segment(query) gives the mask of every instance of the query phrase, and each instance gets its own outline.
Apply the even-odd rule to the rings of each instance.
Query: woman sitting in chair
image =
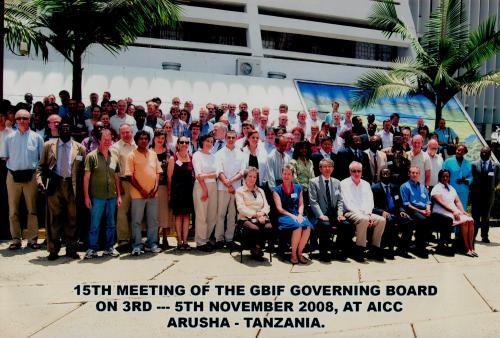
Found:
[[[246,234],[249,238],[244,238],[252,245],[251,256],[254,260],[263,261],[263,253],[262,249],[271,231],[272,227],[268,215],[270,208],[265,196],[264,191],[256,185],[258,174],[258,169],[254,167],[250,166],[243,172],[244,184],[236,190],[235,197],[238,213],[238,225],[246,229]]]
[[[303,198],[301,184],[293,184],[294,170],[292,165],[286,164],[282,170],[282,177],[283,183],[274,189],[273,197],[278,215],[277,221],[279,230],[293,230],[291,241],[292,251],[290,261],[293,264],[306,264],[310,262],[302,255],[304,247],[308,241],[311,231],[312,225],[307,218],[303,216],[304,210]]]
[[[435,203],[432,210],[434,218],[438,217],[437,223],[438,222],[449,228],[448,234],[451,232],[452,226],[458,225],[460,228],[460,232],[464,242],[465,254],[470,257],[478,257],[474,250],[474,222],[471,216],[465,212],[460,199],[455,189],[449,184],[450,178],[450,172],[444,168],[438,172],[438,179],[439,183],[432,189],[431,196]]]

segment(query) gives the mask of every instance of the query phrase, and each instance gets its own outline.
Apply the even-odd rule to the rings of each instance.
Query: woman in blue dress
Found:
[[[471,162],[463,157],[468,151],[467,147],[463,144],[460,144],[456,150],[456,155],[445,160],[442,167],[450,172],[450,177],[449,181],[451,185],[456,191],[465,210],[467,210],[469,191],[470,184],[471,184],[473,179],[472,174],[472,166]]]
[[[303,216],[304,210],[303,195],[301,185],[293,183],[294,171],[294,167],[288,164],[282,168],[282,177],[283,183],[276,187],[273,193],[273,197],[278,215],[277,223],[279,230],[293,230],[291,241],[292,250],[290,260],[291,264],[308,264],[309,260],[302,255],[304,247],[308,241],[311,231],[312,225],[307,218]]]

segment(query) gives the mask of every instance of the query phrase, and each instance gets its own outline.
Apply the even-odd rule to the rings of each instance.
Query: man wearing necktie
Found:
[[[219,122],[214,124],[213,134],[214,136],[214,144],[211,150],[211,154],[215,154],[216,153],[225,146],[225,139],[227,131],[227,126],[223,123]]]
[[[320,141],[320,147],[319,151],[316,152],[311,155],[311,160],[313,163],[313,168],[315,176],[319,176],[321,174],[319,168],[319,163],[324,159],[329,159],[333,161],[335,159],[335,155],[332,150],[333,150],[333,143],[330,137],[323,137]]]
[[[76,259],[80,258],[77,252],[77,218],[76,197],[82,184],[84,169],[85,147],[71,139],[71,126],[66,122],[59,124],[59,132],[60,138],[47,141],[44,145],[42,155],[36,171],[36,178],[39,189],[47,192],[48,207],[50,212],[50,224],[47,224],[48,230],[48,249],[49,253],[48,260],[56,260],[61,247],[61,239],[66,243],[66,256]]]
[[[336,229],[337,234],[336,247],[332,249],[333,258],[340,260],[346,260],[349,243],[354,234],[351,224],[347,222],[343,214],[343,202],[340,190],[340,181],[331,177],[335,165],[331,159],[322,159],[319,164],[319,168],[321,175],[310,180],[309,184],[310,204],[314,217],[316,218],[315,223],[318,233],[319,240],[320,260],[325,262],[329,262],[331,258],[329,250],[333,247],[332,236]]]
[[[334,176],[340,180],[344,179],[350,176],[349,166],[351,162],[355,161],[361,163],[363,168],[362,179],[371,184],[373,179],[372,176],[368,154],[362,151],[362,141],[360,136],[348,131],[344,132],[345,148],[337,153],[335,160],[335,164],[336,170]]]
[[[382,216],[386,219],[386,225],[382,239],[382,247],[388,248],[384,253],[385,257],[389,259],[394,259],[394,253],[405,258],[413,258],[408,254],[408,250],[412,235],[412,229],[411,225],[412,221],[406,213],[402,205],[399,188],[391,182],[391,173],[390,169],[385,168],[381,170],[380,178],[380,182],[372,184],[372,189],[374,197],[374,206],[373,213]],[[403,233],[400,239],[399,233]]]
[[[480,155],[481,159],[473,162],[472,165],[472,171],[473,181],[471,187],[472,216],[474,220],[475,228],[475,235],[477,236],[478,230],[481,229],[481,237],[483,243],[490,243],[488,234],[489,228],[489,219],[491,210],[495,197],[495,189],[500,181],[500,166],[491,160],[491,149],[486,146],[481,149]]]

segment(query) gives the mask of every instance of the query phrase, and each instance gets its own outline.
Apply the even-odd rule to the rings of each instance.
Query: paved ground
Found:
[[[150,337],[155,336],[182,337],[291,337],[295,336],[354,337],[500,337],[500,228],[492,228],[491,244],[477,244],[478,259],[464,256],[446,257],[432,254],[427,261],[419,258],[411,260],[401,258],[383,263],[334,262],[327,264],[316,261],[307,266],[293,266],[276,258],[271,262],[257,263],[249,260],[248,252],[244,253],[243,264],[239,263],[239,253],[218,252],[213,254],[181,253],[172,250],[156,255],[146,254],[139,257],[102,258],[78,261],[62,258],[55,262],[46,261],[46,252],[27,249],[14,253],[7,250],[8,242],[0,242],[0,337]],[[226,308],[227,312],[210,312],[209,303],[233,301],[233,305],[241,305],[243,301],[269,301],[274,304],[292,302],[294,312],[244,312],[235,308]],[[167,296],[133,296],[117,295],[119,286],[156,285],[177,286],[177,292],[185,290],[185,295]],[[326,291],[332,291],[332,286],[371,287],[372,295],[337,296],[292,295],[292,291],[301,286],[307,291],[319,286]],[[180,317],[210,317],[227,319],[230,328],[182,328],[168,327],[170,319]],[[317,319],[320,327],[304,328],[271,328],[255,326],[256,318],[273,318],[274,325],[278,325],[276,317]],[[429,296],[386,296],[386,286],[430,286],[437,287],[437,294]],[[239,296],[218,295],[216,286],[240,286],[246,294]],[[401,302],[402,311],[367,312],[370,301],[384,303],[388,311]],[[285,291],[274,290],[274,295],[250,296],[251,289],[263,293],[265,286],[282,285]],[[142,310],[151,302],[151,311],[125,311],[128,302],[138,301]],[[204,310],[186,309],[184,301],[203,301]],[[104,304],[117,304],[117,311],[100,312],[96,308]],[[74,287],[79,285],[81,291],[99,291],[98,295],[78,295]],[[358,312],[348,311],[347,302],[354,308],[354,301],[362,301]],[[189,292],[209,288],[206,296],[193,296]],[[102,286],[110,286],[111,295],[103,294]],[[184,307],[182,312],[175,312],[176,302]],[[300,302],[305,302],[305,310],[299,312]]]

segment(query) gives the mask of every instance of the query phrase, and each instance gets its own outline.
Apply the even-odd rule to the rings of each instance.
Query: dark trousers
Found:
[[[65,180],[55,177],[50,181],[50,189],[51,193],[47,196],[48,204],[51,216],[48,246],[49,253],[58,253],[61,247],[61,238],[66,244],[66,253],[77,252],[77,227],[76,204],[71,180]]]
[[[479,230],[481,228],[481,239],[488,239],[489,235],[489,221],[490,217],[491,209],[493,205],[494,197],[494,193],[485,192],[485,196],[488,195],[487,198],[475,200],[473,198],[472,205],[472,216],[474,220],[475,230],[475,238]]]
[[[386,220],[386,224],[383,235],[382,240],[382,247],[388,247],[389,249],[393,249],[397,246],[398,249],[406,251],[408,250],[412,237],[413,233],[413,221],[411,218],[403,217],[397,215],[391,214]],[[398,235],[401,234],[401,237]]]
[[[350,222],[346,221],[339,222],[334,214],[331,215],[328,215],[329,221],[318,220],[315,226],[317,235],[319,239],[319,248],[320,254],[328,254],[328,250],[347,252],[352,242],[352,237],[354,236],[355,228]],[[336,232],[335,248],[333,245],[333,237]]]
[[[416,246],[420,249],[425,249],[428,240],[430,236],[431,231],[432,221],[430,217],[427,217],[413,210],[407,209],[406,212],[413,220],[413,224],[415,231]]]
[[[9,222],[9,214],[8,199],[6,182],[7,174],[6,161],[1,159],[0,160],[0,219],[0,239],[9,239],[11,238]]]

